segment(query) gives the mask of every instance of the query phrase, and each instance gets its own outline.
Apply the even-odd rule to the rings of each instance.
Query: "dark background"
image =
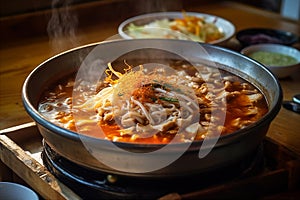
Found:
[[[94,1],[112,2],[117,1],[123,1],[121,0],[0,0],[0,17],[4,17],[8,16],[21,14],[39,11],[46,10],[52,8],[53,6],[57,7],[62,6],[66,4],[71,5],[88,3]],[[271,11],[276,12],[280,12],[281,0],[231,0],[235,1],[261,8]],[[151,4],[158,6],[164,3],[169,0],[133,0],[140,4],[147,5]],[[178,4],[183,0],[173,0],[168,3]],[[198,0],[201,1],[205,2],[205,0]],[[213,1],[211,0],[206,0],[207,1]],[[186,0],[189,1],[191,0]]]

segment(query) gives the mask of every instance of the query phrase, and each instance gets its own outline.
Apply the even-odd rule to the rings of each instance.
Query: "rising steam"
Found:
[[[50,21],[48,23],[47,29],[49,38],[52,49],[55,53],[77,46],[79,42],[78,41],[76,37],[76,31],[78,23],[78,20],[76,15],[70,11],[69,7],[72,3],[73,0],[53,0],[52,3],[52,13]]]

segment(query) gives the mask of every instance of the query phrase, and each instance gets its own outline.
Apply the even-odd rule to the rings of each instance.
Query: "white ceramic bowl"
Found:
[[[120,24],[118,28],[118,32],[122,38],[127,39],[133,39],[133,37],[128,34],[128,29],[127,31],[128,26],[132,23],[139,26],[145,25],[150,23],[156,20],[165,19],[170,19],[170,20],[174,19],[183,18],[183,13],[181,12],[160,12],[156,13],[153,13],[145,14],[133,17],[126,20]],[[235,33],[235,27],[232,23],[227,20],[217,16],[207,14],[191,12],[186,12],[186,15],[192,16],[203,17],[205,18],[205,21],[211,23],[215,23],[215,24],[222,33],[224,33],[224,37],[220,39],[210,42],[208,43],[213,44],[220,44],[230,39]],[[153,37],[149,35],[149,38],[158,38],[157,36]],[[134,39],[139,39],[139,37],[134,37]],[[164,38],[162,35],[160,38]],[[170,30],[174,33],[175,31]]]
[[[32,190],[20,184],[9,182],[0,182],[0,199],[7,200],[39,200],[39,198],[37,194]]]
[[[269,52],[279,53],[285,55],[290,56],[294,58],[298,61],[296,64],[286,65],[270,65],[264,64],[261,60],[260,62],[268,68],[279,78],[284,78],[289,76],[292,74],[300,68],[300,51],[297,49],[290,46],[287,46],[279,44],[255,44],[257,45],[252,45],[242,49],[241,53],[249,57],[252,53],[260,51]]]

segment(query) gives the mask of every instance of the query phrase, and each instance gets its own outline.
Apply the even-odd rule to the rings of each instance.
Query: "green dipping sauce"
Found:
[[[293,57],[284,54],[273,52],[262,51],[259,51],[249,54],[249,58],[250,57],[265,65],[272,66],[283,66],[297,64],[298,62],[298,60]]]

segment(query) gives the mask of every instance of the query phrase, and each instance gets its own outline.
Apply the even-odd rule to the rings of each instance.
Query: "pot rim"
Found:
[[[112,41],[105,41],[93,43],[76,47],[60,53],[51,57],[47,59],[36,67],[26,78],[23,84],[22,91],[22,99],[23,105],[28,114],[32,117],[34,121],[57,134],[58,134],[69,139],[79,141],[82,136],[85,140],[89,140],[97,142],[108,142],[104,139],[96,138],[78,133],[64,128],[49,121],[37,111],[30,101],[30,98],[27,93],[28,89],[28,85],[31,80],[32,76],[39,72],[45,65],[47,63],[59,57],[74,51],[102,44],[108,44],[114,42],[127,42],[131,40],[116,40]],[[201,45],[210,47],[236,55],[252,62],[261,67],[266,71],[267,71],[272,78],[276,82],[277,90],[277,94],[275,98],[276,103],[273,107],[269,107],[269,110],[264,116],[254,123],[249,125],[244,128],[229,134],[220,136],[214,148],[221,146],[226,145],[227,141],[236,142],[251,133],[251,129],[256,126],[262,126],[272,121],[276,116],[281,108],[281,104],[283,96],[281,87],[278,80],[268,68],[256,61],[244,55],[229,49],[211,44],[201,43]],[[123,148],[131,148],[133,147],[138,149],[143,148],[160,148],[166,144],[151,144],[137,143],[121,142],[117,142],[109,141]],[[195,149],[202,145],[203,140],[192,141],[191,149]],[[181,41],[173,39],[130,39],[133,40],[161,40],[165,41],[167,40],[175,42],[193,42],[191,41]],[[173,143],[167,145],[174,145],[174,147],[180,147],[182,143]]]

